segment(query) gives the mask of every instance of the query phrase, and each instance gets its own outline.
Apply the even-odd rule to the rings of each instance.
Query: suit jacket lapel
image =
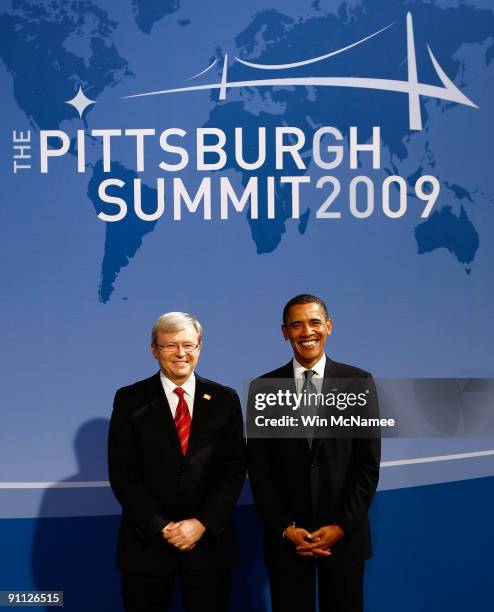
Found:
[[[168,440],[181,456],[182,452],[180,445],[175,424],[172,415],[171,410],[162,385],[159,372],[151,378],[148,391],[149,395],[149,406],[158,425],[162,427]]]
[[[324,373],[324,377],[321,391],[324,395],[330,392],[331,388],[331,379],[336,377],[336,372],[334,362],[326,356],[326,361]],[[323,438],[314,438],[313,441],[311,451],[312,458],[315,459],[322,445]]]
[[[293,361],[292,360],[284,366],[278,370],[279,375],[278,378],[293,381],[292,391],[295,392],[297,387],[296,387],[294,375]],[[292,439],[306,454],[310,454],[310,448],[309,443],[306,437],[304,436],[297,438]]]
[[[158,425],[163,428],[169,441],[182,457],[182,451],[180,445],[176,428],[172,415],[171,410],[162,386],[159,372],[151,378],[148,391],[149,403],[149,407]],[[208,394],[209,387],[205,381],[195,373],[196,381],[191,426],[188,445],[186,455],[193,453],[197,446],[197,441],[206,426],[208,413],[208,409],[214,397],[209,400],[203,397]]]
[[[187,452],[187,456],[197,448],[197,441],[201,433],[206,427],[208,415],[208,409],[214,401],[214,395],[208,393],[209,388],[206,382],[201,377],[196,374],[196,383],[194,399],[193,412]],[[209,395],[210,399],[206,399],[205,395]]]

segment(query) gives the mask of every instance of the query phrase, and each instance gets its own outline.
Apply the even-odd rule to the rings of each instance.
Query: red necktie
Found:
[[[186,454],[190,432],[191,418],[186,400],[184,398],[184,389],[180,387],[174,388],[174,392],[178,397],[179,399],[174,419],[181,448],[184,455]]]

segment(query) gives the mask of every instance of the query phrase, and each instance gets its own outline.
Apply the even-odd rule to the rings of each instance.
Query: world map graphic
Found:
[[[385,154],[385,174],[405,176],[410,187],[421,174],[437,174],[441,184],[441,200],[430,216],[415,226],[417,254],[422,255],[445,248],[470,275],[482,237],[468,215],[469,209],[490,202],[490,196],[476,187],[475,173],[465,184],[439,170],[438,157],[443,155],[430,135],[431,112],[435,117],[454,112],[457,105],[435,100],[422,104],[423,131],[415,132],[409,130],[407,98],[377,93],[355,94],[341,88],[288,87],[252,88],[231,92],[223,102],[211,93],[208,103],[214,100],[203,127],[216,126],[231,135],[236,125],[242,125],[246,134],[255,135],[259,124],[270,130],[280,125],[297,126],[309,133],[321,125],[336,125],[346,137],[357,116],[363,132],[369,135],[371,126],[379,125]],[[406,50],[404,46],[404,18],[407,11],[412,12],[416,26],[416,49],[440,43],[442,69],[461,90],[489,69],[494,56],[494,12],[461,2],[449,6],[419,0],[402,3],[363,0],[359,2],[341,2],[335,11],[326,10],[324,3],[315,1],[296,18],[274,9],[259,10],[238,34],[232,33],[236,56],[252,62],[274,64],[321,55],[363,38],[389,24],[396,24],[378,39],[369,42],[369,51],[352,52],[332,59],[331,74],[406,78]],[[139,55],[139,49],[122,48],[122,39],[118,37],[119,17],[90,1],[54,0],[50,2],[13,1],[10,9],[0,13],[0,58],[12,78],[14,99],[35,132],[71,124],[81,128],[91,123],[91,107],[81,121],[67,101],[81,88],[94,101],[126,81],[131,92],[136,75],[128,53]],[[122,269],[131,264],[148,234],[154,231],[157,222],[145,222],[130,212],[120,223],[107,223],[98,293],[101,303],[109,302]],[[160,23],[170,23],[179,45],[180,31],[190,25],[193,15],[185,1],[152,2],[129,0],[135,27],[143,40],[152,40]],[[281,244],[290,217],[287,186],[276,187],[276,200],[281,203],[275,219],[244,219],[249,224],[254,248],[259,255],[272,253]],[[97,187],[105,177],[101,159],[88,160],[87,197],[97,213],[102,209]],[[297,222],[297,231],[308,239],[314,219],[314,206],[306,204]],[[111,175],[129,185],[138,174],[122,162],[114,162]],[[420,81],[437,83],[437,76],[424,57],[419,60]],[[212,41],[210,57],[204,57],[204,66],[216,58],[219,71],[226,51]],[[229,80],[243,80],[248,69],[237,61],[229,67]],[[143,186],[143,206],[156,200],[156,188]],[[257,173],[261,182],[264,176],[280,176],[281,172],[269,164]],[[375,57],[387,52],[394,59],[376,66]],[[241,171],[240,180],[244,188],[255,172]],[[466,62],[462,53],[467,46],[478,51]],[[311,75],[324,74],[327,66],[311,66]],[[284,170],[295,176],[305,173],[294,166]],[[462,108],[462,121],[467,121],[472,110]],[[247,152],[256,145],[247,138]],[[233,151],[227,149],[229,161],[234,159]],[[309,141],[301,154],[309,154]],[[229,148],[234,138],[227,138]]]

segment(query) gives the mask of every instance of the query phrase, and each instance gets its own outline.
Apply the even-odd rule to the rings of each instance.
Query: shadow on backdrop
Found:
[[[34,533],[32,549],[32,567],[33,581],[38,590],[62,590],[64,594],[64,609],[74,612],[123,612],[120,591],[120,574],[115,563],[119,515],[101,515],[102,508],[116,508],[111,488],[92,487],[71,489],[52,487],[46,490],[41,502]],[[238,565],[232,573],[230,610],[237,612],[268,612],[267,578],[263,563],[262,530],[254,507],[250,505],[236,507],[234,518],[239,551]],[[79,471],[59,482],[63,483],[104,481],[108,480],[106,451],[109,420],[101,418],[89,420],[78,429],[74,441],[74,449]],[[169,612],[182,612],[180,590],[176,588]],[[55,610],[54,606],[36,609]]]
[[[64,609],[74,612],[86,612],[90,610],[118,612],[123,609],[120,603],[119,574],[115,566],[115,557],[118,516],[94,516],[101,513],[101,499],[95,496],[112,495],[110,489],[80,488],[70,490],[52,487],[46,491],[41,502],[33,540],[32,555],[33,580],[38,590],[64,590]],[[79,428],[74,440],[74,448],[79,472],[64,479],[63,483],[108,480],[106,452],[109,420],[101,418],[88,421]],[[56,610],[53,606],[45,610]]]

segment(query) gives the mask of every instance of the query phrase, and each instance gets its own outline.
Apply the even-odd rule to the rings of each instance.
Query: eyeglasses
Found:
[[[185,353],[190,353],[197,349],[199,344],[188,343],[180,344],[175,343],[159,344],[156,343],[156,346],[161,350],[168,353],[177,352],[181,347]]]

